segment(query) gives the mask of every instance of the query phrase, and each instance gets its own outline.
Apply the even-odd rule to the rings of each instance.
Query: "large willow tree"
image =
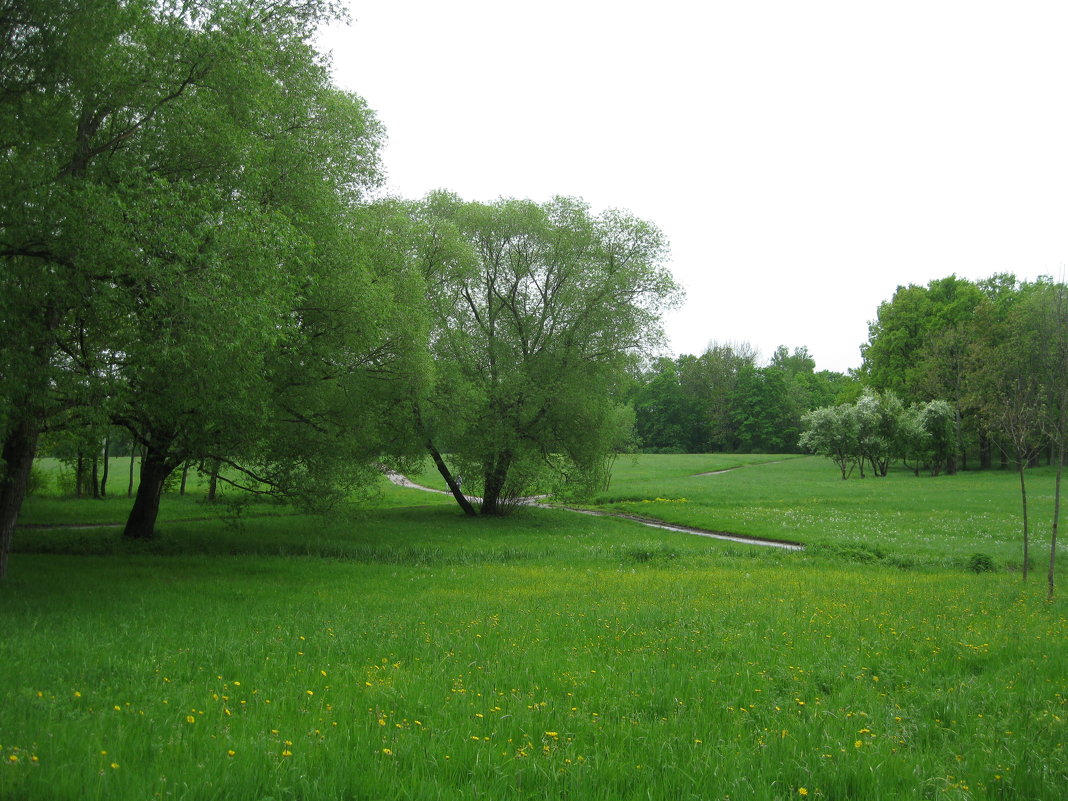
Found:
[[[619,211],[595,215],[582,201],[561,197],[544,204],[523,200],[501,200],[492,204],[464,202],[450,194],[431,195],[415,212],[423,229],[418,251],[426,279],[431,324],[430,345],[435,367],[435,385],[418,405],[417,418],[428,448],[465,512],[476,513],[459,490],[481,496],[482,514],[500,514],[524,494],[563,483],[581,489],[602,480],[607,459],[633,422],[621,402],[621,381],[639,351],[658,342],[660,311],[680,293],[664,264],[667,244],[657,227]]]

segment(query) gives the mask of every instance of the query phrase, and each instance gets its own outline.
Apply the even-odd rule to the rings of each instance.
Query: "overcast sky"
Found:
[[[366,98],[389,132],[384,156],[390,191],[412,199],[442,187],[474,201],[516,196],[544,201],[557,194],[582,197],[596,209],[622,207],[660,226],[672,244],[671,270],[687,292],[686,305],[664,318],[673,353],[701,353],[710,341],[750,342],[768,358],[778,344],[809,347],[820,369],[844,370],[858,366],[868,323],[899,284],[920,283],[953,274],[978,280],[998,272],[1063,277],[1068,254],[1068,2],[750,0],[638,2],[590,0],[349,0],[353,23],[325,33],[321,42],[333,52],[336,82]]]

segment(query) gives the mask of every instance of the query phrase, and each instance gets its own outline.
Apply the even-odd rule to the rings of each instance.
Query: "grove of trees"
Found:
[[[378,197],[383,128],[361,98],[338,89],[312,40],[319,26],[338,15],[331,0],[84,0],[0,0],[0,390],[0,578],[3,574],[17,518],[42,441],[75,454],[78,465],[97,465],[113,440],[141,453],[140,480],[123,536],[152,537],[164,482],[189,463],[243,488],[321,507],[371,484],[383,461],[399,462],[430,450],[447,477],[462,474],[484,498],[479,511],[497,514],[532,487],[558,481],[592,485],[603,478],[607,456],[629,430],[622,382],[646,346],[657,341],[660,310],[680,293],[663,265],[667,245],[656,227],[616,211],[595,216],[581,201],[467,203],[443,192],[415,202]]]
[[[855,381],[844,374],[815,370],[815,362],[804,346],[791,350],[780,345],[767,365],[759,365],[759,354],[748,344],[712,344],[699,356],[688,355],[658,359],[640,373],[629,391],[636,418],[637,447],[650,452],[770,452],[775,453],[798,452],[803,415],[812,409],[854,396],[859,390]]]
[[[976,283],[952,276],[922,286],[899,287],[893,298],[880,306],[863,351],[864,361],[858,377],[869,389],[855,407],[820,408],[806,417],[807,429],[801,444],[835,459],[846,478],[846,465],[875,464],[870,455],[883,449],[890,457],[922,464],[934,473],[968,468],[970,455],[976,455],[980,468],[991,468],[996,452],[1003,467],[1012,463],[1019,475],[1023,534],[1023,577],[1029,569],[1030,522],[1025,470],[1043,458],[1056,466],[1047,582],[1052,596],[1068,418],[1068,286],[1048,278],[1023,283],[1004,273]],[[860,409],[863,405],[887,412],[888,426],[873,429],[866,421],[873,418]]]

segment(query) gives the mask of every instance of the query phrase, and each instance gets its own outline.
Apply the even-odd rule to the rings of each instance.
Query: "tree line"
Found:
[[[945,463],[949,473],[968,466],[971,452],[976,454],[981,468],[991,467],[996,452],[1002,465],[1013,464],[1019,474],[1023,537],[1023,578],[1029,569],[1030,525],[1025,471],[1043,456],[1056,467],[1047,584],[1052,597],[1066,441],[1068,437],[1068,285],[1045,278],[1025,283],[1006,273],[976,283],[952,276],[920,286],[899,287],[893,298],[880,306],[863,353],[862,379],[876,390],[896,392],[907,401],[942,400],[952,415]]]
[[[639,372],[630,396],[636,413],[637,446],[648,451],[813,452],[829,457],[843,477],[884,476],[897,461],[915,473],[952,474],[963,469],[1015,468],[1019,474],[1022,508],[1025,577],[1027,572],[1030,529],[1025,470],[1043,460],[1056,466],[1049,576],[1050,593],[1059,521],[1060,491],[1068,429],[1068,286],[1047,277],[1028,282],[1009,274],[1000,274],[975,282],[952,275],[926,284],[903,286],[879,306],[862,349],[862,367],[846,375],[817,371],[805,348],[779,348],[765,366],[750,346],[713,344],[701,355],[658,360]]]
[[[635,447],[648,452],[706,453],[710,452],[779,453],[799,452],[805,412],[856,394],[858,384],[852,377],[831,371],[815,371],[815,361],[806,347],[778,347],[767,364],[761,365],[758,352],[747,343],[713,343],[699,356],[685,354],[676,358],[659,358],[639,373],[628,395],[635,411]]]
[[[197,464],[241,488],[321,507],[370,487],[382,466],[431,454],[466,513],[498,514],[536,486],[597,484],[630,420],[622,389],[641,352],[658,341],[660,312],[681,294],[664,265],[667,245],[656,226],[619,211],[596,214],[581,200],[469,202],[443,191],[417,201],[381,196],[383,126],[362,99],[333,85],[328,60],[312,45],[317,27],[339,16],[329,0],[82,0],[0,0],[0,260],[0,577],[40,443],[63,441],[91,462],[119,432],[141,454],[139,483],[123,535],[128,538],[152,537],[164,483],[184,465]],[[467,492],[484,496],[476,508],[460,490]]]

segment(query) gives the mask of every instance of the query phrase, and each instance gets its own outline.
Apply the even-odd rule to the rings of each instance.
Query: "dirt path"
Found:
[[[553,509],[560,509],[586,515],[600,517],[610,517],[629,520],[648,527],[722,540],[765,547],[772,547],[795,551],[804,549],[803,543],[755,537],[667,523],[663,521],[624,513],[582,509],[566,506],[538,503],[536,498],[527,499],[527,503],[538,508]],[[388,479],[398,486],[440,494],[451,495],[449,492],[423,486],[410,481],[407,477],[393,472],[386,472]],[[481,500],[474,496],[466,496],[475,504]]]

